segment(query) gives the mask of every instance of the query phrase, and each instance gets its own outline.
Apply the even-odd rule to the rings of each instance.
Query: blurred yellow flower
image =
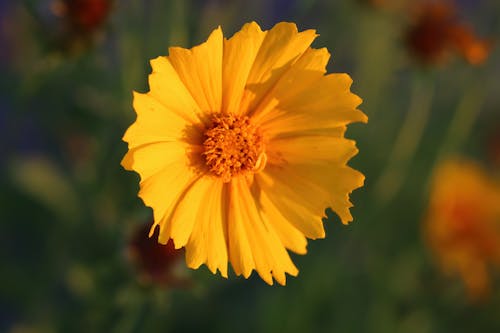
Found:
[[[357,153],[355,142],[344,138],[346,125],[353,122],[367,122],[367,117],[356,108],[362,100],[350,92],[351,78],[345,74],[325,74],[329,55],[326,49],[311,49],[310,45],[317,35],[313,29],[298,33],[295,23],[279,23],[268,31],[263,31],[253,22],[245,25],[230,39],[224,38],[220,27],[213,31],[206,42],[191,49],[171,47],[168,55],[151,60],[153,72],[149,77],[150,92],[144,94],[134,93],[134,108],[138,117],[123,136],[130,149],[122,161],[124,168],[138,172],[141,178],[139,195],[146,205],[154,208],[154,226],[160,225],[159,243],[165,243],[172,238],[176,248],[186,247],[186,264],[193,269],[205,263],[214,274],[218,271],[226,278],[228,260],[237,274],[248,278],[254,269],[270,285],[274,279],[283,286],[286,281],[285,273],[295,276],[299,273],[289,257],[287,249],[300,254],[306,254],[307,238],[316,239],[325,237],[322,220],[325,208],[330,206],[340,217],[343,223],[351,221],[349,193],[363,184],[364,176],[346,165],[347,161]]]
[[[471,299],[477,299],[487,295],[490,288],[490,282],[489,271],[492,266],[498,266],[500,262],[500,187],[479,166],[469,161],[450,160],[439,165],[435,172],[430,198],[430,205],[426,221],[424,225],[425,235],[441,269],[448,275],[460,275]]]

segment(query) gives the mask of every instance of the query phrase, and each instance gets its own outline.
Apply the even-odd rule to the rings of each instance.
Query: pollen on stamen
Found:
[[[204,150],[203,155],[207,166],[211,173],[221,178],[225,182],[229,182],[232,177],[249,172],[257,172],[263,169],[266,161],[262,136],[258,128],[251,123],[249,117],[221,114],[215,114],[212,118],[212,125],[205,133]]]

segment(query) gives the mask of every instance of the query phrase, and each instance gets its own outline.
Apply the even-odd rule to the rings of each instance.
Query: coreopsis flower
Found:
[[[325,74],[329,55],[326,49],[314,49],[309,46],[317,36],[314,30],[298,31],[294,23],[279,23],[268,31],[262,31],[256,22],[247,24],[230,39],[225,39],[220,27],[213,31],[206,42],[191,49],[171,47],[168,56],[161,56],[151,61],[153,71],[149,78],[150,92],[134,94],[133,105],[138,117],[123,136],[129,149],[122,161],[124,168],[138,172],[141,177],[139,196],[154,212],[154,227],[160,225],[159,242],[166,243],[172,238],[176,248],[186,247],[186,264],[193,269],[205,263],[214,274],[218,271],[226,278],[229,261],[235,273],[248,278],[254,269],[270,285],[274,280],[285,285],[285,273],[295,276],[299,273],[286,250],[306,254],[306,238],[315,239],[325,237],[322,219],[326,208],[330,206],[345,224],[351,221],[349,193],[363,184],[364,176],[346,165],[347,161],[358,152],[354,141],[344,138],[347,123],[367,121],[367,117],[356,108],[362,100],[350,92],[351,78],[346,74]]]
[[[137,228],[133,233],[128,246],[128,253],[130,258],[136,267],[141,281],[153,283],[158,285],[175,286],[185,286],[189,284],[188,280],[179,276],[176,273],[176,266],[182,258],[184,250],[180,249],[175,249],[171,240],[165,244],[158,243],[156,239],[149,237],[150,226],[146,224]],[[155,230],[156,236],[158,235],[158,230]]]
[[[447,275],[457,275],[461,278],[471,299],[477,299],[487,295],[490,288],[490,271],[493,266],[500,267],[500,188],[481,168],[472,162],[452,160],[439,165],[435,172],[430,197],[429,209],[424,227],[425,235],[441,269]]]
[[[420,5],[416,11],[417,15],[414,23],[407,32],[405,37],[407,46],[412,55],[420,62],[426,64],[438,64],[446,62],[454,52],[461,55],[466,61],[473,65],[478,65],[484,62],[488,58],[492,45],[491,41],[478,38],[470,27],[460,22],[457,15],[455,4],[446,1],[444,2],[425,2]]]

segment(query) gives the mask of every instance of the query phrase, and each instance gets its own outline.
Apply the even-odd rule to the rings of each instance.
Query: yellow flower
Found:
[[[477,299],[487,295],[490,288],[489,270],[491,265],[499,266],[500,262],[500,189],[488,175],[478,166],[471,161],[450,160],[439,165],[435,172],[430,198],[430,204],[427,218],[424,225],[425,236],[443,272],[448,275],[457,275],[461,277],[471,299]]]
[[[186,264],[193,269],[205,263],[214,274],[219,270],[222,276],[227,277],[228,260],[236,274],[248,278],[254,269],[270,285],[274,279],[283,286],[286,282],[285,273],[295,276],[299,273],[288,254],[287,249],[300,254],[306,254],[307,238],[316,239],[325,237],[322,220],[326,207],[331,207],[340,217],[343,223],[351,221],[349,193],[363,184],[364,175],[346,166],[347,161],[358,152],[353,141],[343,138],[347,123],[361,121],[366,123],[367,117],[356,108],[362,100],[350,92],[351,78],[345,74],[324,74],[329,55],[326,49],[311,49],[310,45],[317,35],[314,30],[298,32],[294,23],[279,23],[268,31],[263,31],[253,22],[245,25],[230,39],[224,38],[220,27],[213,31],[206,42],[191,49],[171,47],[168,55],[151,60],[153,72],[149,77],[150,92],[144,94],[134,93],[134,108],[138,117],[123,136],[130,149],[122,161],[124,168],[138,172],[141,178],[139,195],[146,205],[154,208],[154,226],[160,225],[159,243],[165,243],[172,238],[176,248],[186,247]]]

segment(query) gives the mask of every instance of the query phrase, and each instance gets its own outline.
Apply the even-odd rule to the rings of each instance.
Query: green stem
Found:
[[[450,122],[450,124],[440,147],[437,152],[434,164],[431,171],[431,175],[433,173],[433,169],[444,159],[455,154],[460,148],[469,136],[478,116],[481,108],[485,100],[486,92],[483,85],[482,85],[477,82],[466,87],[461,99],[459,102]],[[426,187],[428,189],[430,185],[430,177],[427,178]],[[484,83],[488,86],[489,86],[489,83]]]
[[[415,76],[411,93],[409,108],[399,133],[398,134],[388,160],[387,165],[375,185],[375,193],[380,201],[384,203],[390,201],[398,192],[406,176],[409,164],[414,156],[429,118],[434,90],[434,82],[426,79],[426,77]]]
[[[484,101],[485,93],[485,89],[479,84],[472,84],[466,88],[462,98],[458,104],[455,112],[451,120],[450,125],[446,133],[443,143],[438,151],[437,157],[437,161],[448,154],[452,154],[459,149],[459,148],[470,134],[471,130],[474,125],[480,110]]]

